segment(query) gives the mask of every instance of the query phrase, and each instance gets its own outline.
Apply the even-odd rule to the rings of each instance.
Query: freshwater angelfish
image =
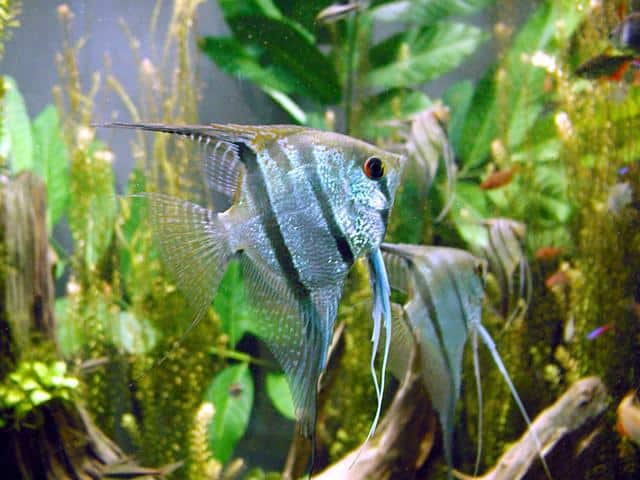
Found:
[[[102,126],[163,132],[188,138],[203,148],[202,177],[210,193],[226,196],[228,208],[219,213],[191,202],[155,193],[139,194],[148,202],[152,227],[164,261],[199,318],[211,303],[230,259],[239,258],[249,303],[256,315],[259,336],[265,341],[285,372],[292,395],[300,434],[313,439],[315,430],[317,381],[325,366],[334,323],[346,276],[356,258],[368,257],[374,294],[374,357],[380,336],[382,317],[387,338],[380,383],[371,364],[378,397],[378,410],[371,431],[375,429],[384,389],[384,369],[391,331],[388,285],[379,246],[383,239],[405,157],[385,151],[359,140],[335,133],[294,126],[253,126],[213,124],[200,126],[179,126],[145,123],[113,123]]]
[[[390,372],[402,379],[408,367],[414,340],[420,354],[421,366],[420,372],[442,427],[445,458],[449,467],[452,467],[452,449],[455,406],[459,397],[464,347],[471,334],[474,366],[479,406],[479,437],[478,462],[481,454],[482,396],[478,357],[478,335],[488,349],[495,363],[506,382],[527,424],[531,424],[530,420],[490,335],[481,322],[486,261],[460,249],[383,243],[381,247],[389,275],[391,287],[407,296],[403,306],[394,305],[393,332],[389,362]]]

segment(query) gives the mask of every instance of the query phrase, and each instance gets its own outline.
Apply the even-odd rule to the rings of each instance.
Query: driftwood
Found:
[[[322,412],[332,386],[335,382],[336,376],[339,370],[339,365],[344,352],[344,335],[345,325],[343,321],[336,327],[328,353],[327,367],[319,379],[318,392],[317,411]],[[312,446],[311,441],[299,435],[295,435],[290,447],[282,474],[283,480],[290,480],[302,477],[305,473],[309,464]]]
[[[364,448],[354,450],[319,474],[312,478],[316,480],[332,480],[347,479],[351,480],[378,479],[391,479],[413,478],[426,461],[433,446],[437,424],[435,415],[432,409],[419,372],[420,364],[418,352],[414,350],[411,356],[410,366],[401,385],[378,428],[377,433]]]
[[[509,450],[502,455],[495,466],[487,473],[479,478],[456,474],[461,479],[504,480],[519,480],[531,471],[538,456],[538,448],[531,431],[536,433],[543,453],[549,464],[552,475],[556,476],[555,462],[549,462],[549,454],[564,438],[586,426],[592,426],[593,421],[604,411],[608,404],[607,391],[599,377],[587,377],[576,382],[552,405],[543,411],[534,421],[531,426]],[[575,459],[582,454],[598,432],[597,428],[591,428],[582,439],[575,439],[575,447],[569,455],[563,454],[558,463],[574,465]],[[573,478],[581,478],[573,468],[569,474]],[[535,476],[544,478],[544,472]],[[557,478],[569,478],[564,476]]]
[[[36,351],[55,351],[55,320],[53,312],[53,283],[48,255],[48,242],[46,224],[45,191],[41,181],[30,173],[23,173],[14,179],[0,178],[0,279],[0,383],[15,368],[25,353]],[[164,475],[178,466],[174,465],[161,469],[151,469],[138,466],[95,426],[87,412],[76,402],[52,399],[33,409],[18,427],[6,426],[0,430],[0,463],[3,467],[1,478],[44,479],[73,479],[84,480],[104,478],[150,478]]]

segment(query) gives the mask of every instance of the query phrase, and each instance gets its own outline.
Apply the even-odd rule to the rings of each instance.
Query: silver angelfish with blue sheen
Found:
[[[229,260],[239,258],[250,305],[258,322],[258,332],[280,363],[288,379],[301,433],[312,438],[315,429],[317,381],[326,364],[328,349],[346,275],[356,259],[368,256],[374,294],[374,345],[378,344],[383,316],[387,334],[385,343],[388,351],[391,324],[388,286],[379,248],[385,234],[388,217],[400,179],[404,158],[348,136],[295,126],[254,126],[232,125],[176,126],[160,124],[114,123],[104,127],[132,128],[174,134],[189,138],[202,147],[202,175],[209,198],[222,197],[227,206],[219,211],[161,194],[140,194],[148,202],[152,226],[165,262],[199,317],[205,312],[216,292]],[[385,359],[379,387],[374,371],[374,377],[378,394],[378,409],[371,432],[378,420],[384,384]],[[377,168],[375,178],[365,167],[373,158]]]

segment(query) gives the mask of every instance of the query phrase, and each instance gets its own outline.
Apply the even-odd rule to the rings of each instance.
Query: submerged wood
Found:
[[[319,379],[318,392],[318,407],[319,416],[321,416],[329,394],[338,374],[340,362],[344,353],[344,338],[345,322],[340,322],[335,329],[330,347],[328,353],[327,367]],[[306,472],[312,447],[311,442],[299,435],[295,435],[290,447],[282,474],[283,480],[290,480],[302,477]]]
[[[601,380],[597,377],[587,377],[576,382],[552,405],[543,411],[534,421],[530,427],[510,449],[502,455],[495,466],[487,473],[480,477],[475,477],[457,474],[458,478],[468,480],[472,479],[493,480],[519,480],[532,470],[538,458],[538,449],[535,441],[530,432],[535,431],[546,459],[563,438],[589,424],[603,412],[608,405],[608,396],[606,388]],[[591,432],[586,434],[586,439],[579,443],[571,455],[563,455],[559,462],[569,464],[585,450],[585,442],[591,442],[594,436]],[[549,462],[551,473],[555,474],[554,462]],[[570,477],[581,478],[574,470]],[[592,428],[596,433],[598,429]]]
[[[49,249],[46,225],[46,197],[44,185],[35,175],[25,172],[12,179],[0,177],[0,294],[0,381],[15,368],[21,358],[32,356],[34,351],[49,352],[47,361],[55,359],[55,320],[53,312],[53,280],[48,253]],[[123,451],[95,426],[88,413],[76,402],[53,399],[30,411],[16,428],[0,428],[0,449],[3,467],[1,478],[46,479],[73,479],[86,480],[106,477],[113,478],[150,478],[164,475],[178,466],[173,465],[163,469],[150,469],[139,467]]]
[[[433,446],[437,424],[435,414],[428,399],[421,376],[419,354],[414,349],[410,361],[411,368],[407,372],[400,387],[379,426],[376,435],[360,452],[360,447],[349,453],[339,461],[317,475],[313,476],[313,480],[335,480],[346,479],[350,480],[412,478],[425,462]]]

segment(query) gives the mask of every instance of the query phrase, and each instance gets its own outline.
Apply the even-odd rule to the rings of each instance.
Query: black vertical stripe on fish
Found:
[[[415,272],[413,276],[416,283],[416,291],[419,292],[424,301],[429,313],[430,318],[436,334],[441,355],[444,359],[445,365],[450,375],[451,385],[455,388],[453,384],[453,377],[451,373],[453,371],[446,348],[442,328],[439,322],[436,308],[430,293],[430,288],[421,273],[417,268],[413,260],[407,257],[407,263],[410,269],[411,269]]]
[[[314,162],[309,164],[305,170],[313,192],[320,207],[322,216],[336,244],[336,247],[344,263],[349,267],[354,263],[354,257],[353,252],[349,243],[342,229],[337,222],[329,199],[324,189],[319,175]],[[302,155],[314,155],[312,148],[307,148],[302,151]]]
[[[249,148],[240,143],[240,157],[245,165],[249,174],[255,176],[255,181],[247,183],[250,193],[256,204],[260,205],[263,216],[262,223],[269,243],[273,249],[276,259],[284,276],[296,299],[304,303],[310,302],[310,293],[308,289],[303,283],[286,243],[267,190],[266,180],[258,162],[256,154]]]

